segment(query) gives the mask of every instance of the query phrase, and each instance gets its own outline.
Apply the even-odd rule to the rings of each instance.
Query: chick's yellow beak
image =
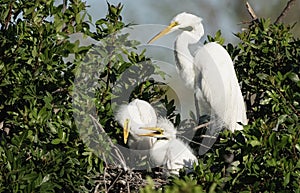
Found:
[[[148,41],[148,45],[149,44],[155,41],[161,37],[165,35],[170,32],[172,28],[178,25],[178,23],[176,22],[172,22],[169,26],[164,29],[156,35],[150,40]]]
[[[126,144],[128,139],[129,133],[129,119],[125,119],[123,130],[123,134],[124,144]]]
[[[152,132],[143,134],[139,134],[138,136],[142,136],[155,137],[163,136],[164,130],[158,127],[143,127],[140,129],[154,131]]]

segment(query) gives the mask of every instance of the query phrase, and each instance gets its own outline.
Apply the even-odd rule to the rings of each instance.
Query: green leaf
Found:
[[[299,77],[296,73],[290,72],[288,76],[290,80],[291,80],[296,83],[298,83],[300,81]]]
[[[284,181],[283,185],[286,186],[289,184],[290,180],[290,174],[292,173],[289,172],[285,174],[284,177]]]
[[[31,172],[33,173],[25,174],[27,175],[23,176],[23,180],[30,181],[32,181],[38,177],[38,174],[35,172]]]
[[[270,146],[271,146],[272,148],[275,143],[277,139],[276,138],[276,132],[271,132],[273,133],[269,136],[268,141]]]
[[[261,142],[257,140],[250,140],[248,143],[253,147],[261,145]]]
[[[61,139],[57,138],[51,141],[51,143],[55,145],[59,144],[61,141]]]
[[[266,79],[270,76],[268,74],[264,73],[258,73],[256,76],[261,80],[268,80]]]
[[[300,145],[298,143],[297,145],[296,143],[295,147],[300,153]]]

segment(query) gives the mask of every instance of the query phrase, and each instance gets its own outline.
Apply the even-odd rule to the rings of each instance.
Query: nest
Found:
[[[151,171],[129,171],[131,170],[126,171],[119,167],[110,165],[105,167],[103,174],[101,174],[96,182],[97,184],[95,188],[94,192],[139,192],[139,190],[149,184],[149,180],[148,182],[146,178],[151,177],[154,184],[153,189],[159,189],[168,184],[169,180],[166,177],[165,173],[160,169],[156,168]]]

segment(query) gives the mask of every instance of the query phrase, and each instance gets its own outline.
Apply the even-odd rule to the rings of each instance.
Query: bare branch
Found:
[[[9,11],[7,16],[5,20],[5,28],[3,29],[7,29],[8,26],[11,19],[12,14],[12,10],[13,6],[11,2],[9,6]]]
[[[185,139],[192,143],[199,145],[208,149],[212,148],[201,143],[193,141],[194,140],[191,140],[184,136],[180,136],[180,137]],[[216,137],[212,136],[211,136],[208,138],[216,139]]]
[[[257,17],[254,11],[248,1],[246,1],[246,4],[247,10],[250,15],[252,19],[252,20],[256,20],[257,18]]]
[[[281,13],[278,17],[275,22],[275,24],[281,22],[282,20],[286,15],[292,6],[295,4],[296,0],[289,0],[287,4]]]
[[[118,175],[110,186],[107,190],[107,192],[109,192],[111,188],[112,188],[119,178],[122,173],[122,171],[120,171]]]
[[[209,123],[205,123],[197,126],[198,127],[193,128],[194,133],[195,132],[199,129],[209,126],[209,125],[213,123],[211,122],[207,122]]]

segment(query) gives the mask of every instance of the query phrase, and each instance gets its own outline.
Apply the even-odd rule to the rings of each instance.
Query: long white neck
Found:
[[[181,77],[185,82],[186,86],[190,88],[194,88],[194,81],[195,77],[194,66],[194,57],[193,53],[190,52],[189,47],[192,44],[197,44],[205,32],[201,23],[200,24],[194,27],[192,31],[184,31],[179,35],[178,36],[175,42],[174,49],[175,58],[178,70]]]

